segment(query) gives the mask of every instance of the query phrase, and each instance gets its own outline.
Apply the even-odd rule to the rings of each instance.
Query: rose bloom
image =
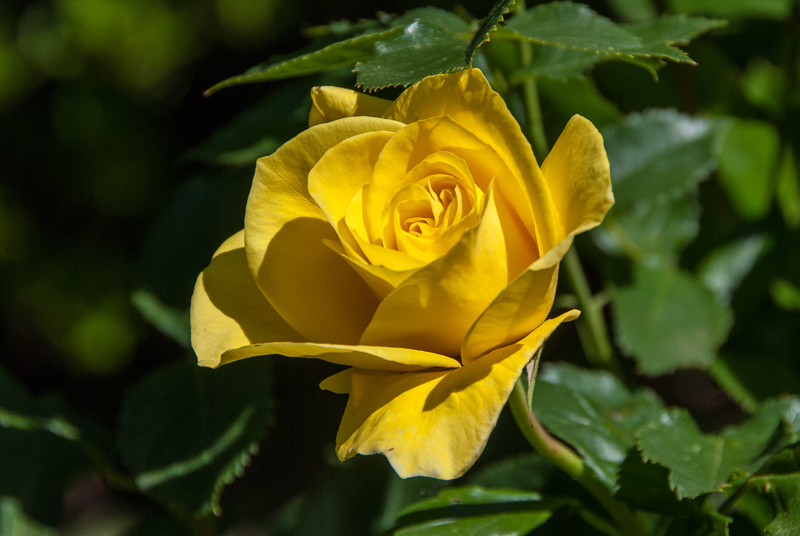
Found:
[[[588,120],[574,115],[541,167],[515,119],[478,69],[426,78],[391,102],[346,89],[315,87],[309,128],[257,163],[242,230],[223,243],[197,281],[191,305],[192,342],[201,366],[215,367],[241,359],[272,354],[321,359],[349,367],[322,382],[321,388],[350,396],[335,442],[341,461],[358,454],[384,453],[400,477],[425,476],[451,480],[461,475],[477,460],[522,369],[558,325],[579,316],[575,310],[547,320],[554,298],[559,264],[576,234],[597,226],[613,203],[608,162],[600,134]]]

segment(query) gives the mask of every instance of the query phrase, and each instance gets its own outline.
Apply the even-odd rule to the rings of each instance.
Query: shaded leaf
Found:
[[[555,123],[559,125],[559,130],[552,133],[548,131],[548,139],[557,139],[563,127],[575,113],[588,119],[599,128],[619,121],[622,115],[617,106],[602,95],[592,80],[588,79],[578,80],[570,80],[566,82],[546,79],[540,79],[537,83],[548,114],[555,115],[558,119]]]
[[[609,0],[609,5],[617,17],[632,22],[644,22],[656,18],[657,11],[653,0]]]
[[[693,14],[703,14],[730,19],[757,17],[781,19],[785,19],[790,15],[792,0],[727,0],[723,2],[716,0],[669,0],[668,4],[671,11]]]
[[[784,310],[800,310],[800,287],[785,279],[777,278],[770,283],[770,293],[774,303]]]
[[[793,152],[788,149],[784,154],[778,176],[778,181],[776,187],[776,200],[782,213],[786,226],[792,229],[800,228],[800,180],[794,160]]]
[[[665,536],[728,536],[729,532],[729,525],[732,523],[733,519],[712,510],[707,512],[700,516],[691,518],[676,518],[671,521],[667,530]]]
[[[684,409],[672,409],[664,411],[660,418],[642,429],[639,433],[638,445],[644,460],[657,463],[669,469],[670,487],[675,490],[679,498],[690,498],[721,489],[736,469],[748,472],[764,453],[767,444],[780,425],[781,419],[781,409],[779,405],[767,405],[742,425],[729,427],[723,430],[720,435],[706,435],[701,432],[692,418]]]
[[[610,165],[617,210],[621,210],[640,200],[653,200],[678,197],[706,178],[716,167],[713,149],[717,137],[728,123],[702,118],[695,118],[680,114],[672,110],[652,110],[639,114],[629,114],[621,124],[608,127],[602,130]]]
[[[550,477],[558,474],[557,467],[536,453],[531,453],[512,458],[507,458],[486,467],[476,473],[470,473],[470,481],[477,485],[493,488],[499,488],[503,487],[535,491],[542,491]]]
[[[600,60],[597,53],[591,51],[571,49],[569,48],[540,46],[534,53],[533,60],[529,66],[517,70],[509,80],[513,83],[519,82],[526,76],[532,75],[540,77],[545,77],[555,80],[569,80],[583,78],[585,72]]]
[[[732,294],[751,270],[755,264],[766,252],[770,248],[772,241],[768,235],[754,235],[715,249],[705,257],[698,268],[698,276],[705,285],[714,292],[720,301],[729,304]]]
[[[761,476],[752,479],[752,483],[757,487],[763,496],[767,497],[774,507],[774,518],[765,529],[765,533],[772,536],[796,534],[800,533],[800,473],[791,473],[793,474]]]
[[[369,58],[375,45],[378,41],[387,39],[403,30],[400,26],[378,32],[372,32],[330,44],[321,48],[301,52],[288,58],[278,58],[252,68],[240,75],[229,78],[216,84],[205,91],[204,95],[209,96],[224,88],[242,84],[255,83],[282,79],[328,71],[351,65],[360,60]]]
[[[710,30],[726,26],[726,21],[694,17],[688,17],[684,15],[669,15],[641,23],[625,25],[625,29],[640,38],[642,48],[647,51],[646,55],[674,61],[695,64],[684,51],[670,45],[675,44],[688,44],[690,40]]]
[[[56,536],[57,530],[42,525],[28,518],[24,512],[21,503],[17,500],[10,497],[4,497],[0,496],[0,536]]]
[[[466,49],[470,41],[462,36],[426,22],[415,21],[390,39],[376,43],[374,53],[368,61],[355,65],[358,86],[368,90],[380,89],[389,86],[405,86],[418,82],[427,76],[469,68],[470,63],[466,59]]]
[[[176,361],[150,374],[126,393],[120,417],[119,444],[123,460],[134,473],[137,487],[155,499],[186,512],[202,514],[219,512],[219,500],[223,487],[242,474],[251,457],[258,451],[258,443],[271,420],[270,379],[267,359],[252,359],[216,370],[203,369],[191,361]]]
[[[552,514],[552,510],[569,503],[565,501],[543,501],[539,493],[506,489],[488,489],[477,486],[467,486],[443,490],[435,497],[418,502],[404,509],[399,520],[399,527],[392,533],[398,536],[422,535],[427,536],[454,536],[460,534],[468,534],[476,536],[508,536],[525,534],[546,522]]]
[[[0,369],[0,464],[0,498],[5,497],[0,508],[9,512],[8,521],[4,521],[5,516],[0,516],[0,523],[10,523],[32,531],[38,523],[52,526],[57,525],[62,513],[63,494],[72,480],[91,467],[90,459],[84,452],[94,449],[99,453],[103,445],[96,447],[87,442],[86,434],[65,416],[65,409],[61,403],[52,397],[32,397],[4,370]],[[25,520],[28,516],[34,522],[31,526]]]
[[[190,344],[190,337],[189,314],[187,310],[178,310],[165,305],[153,294],[145,290],[141,289],[134,292],[131,297],[132,302],[146,320],[162,333],[177,342],[182,346],[188,348]]]
[[[779,136],[775,127],[768,123],[751,120],[746,121],[736,120],[721,140],[719,152],[719,166],[718,179],[739,215],[746,219],[754,220],[764,217],[769,211],[775,183],[779,153]]]
[[[650,390],[637,390],[631,394],[610,372],[583,370],[571,365],[556,365],[547,363],[538,377],[534,394],[534,412],[546,428],[572,445],[584,458],[587,464],[604,484],[610,488],[615,487],[620,466],[635,443],[635,436],[638,430],[658,415],[662,407],[661,403]]]
[[[653,201],[639,201],[625,211],[612,210],[602,225],[593,231],[592,235],[597,245],[609,254],[623,254],[634,260],[652,256],[674,263],[685,246],[692,242],[698,233],[701,208],[697,194],[693,192],[684,197],[670,198]]]
[[[638,450],[632,449],[628,456],[622,464],[619,472],[618,489],[614,497],[638,509],[674,516],[697,516],[701,511],[701,506],[692,501],[679,499],[669,485],[669,471],[663,466],[653,463],[648,463],[643,460]]]
[[[692,367],[707,368],[712,364],[718,348],[724,341],[733,322],[732,312],[717,301],[713,294],[693,276],[676,268],[665,265],[649,266],[638,262],[634,268],[634,280],[631,285],[614,289],[613,306],[618,343],[623,351],[635,359],[641,373],[649,375],[665,374],[679,369]]]

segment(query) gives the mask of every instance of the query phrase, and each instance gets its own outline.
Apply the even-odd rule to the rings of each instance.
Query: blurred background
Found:
[[[161,365],[192,356],[185,337],[186,313],[195,279],[221,241],[241,228],[255,159],[303,129],[309,106],[308,89],[322,82],[354,87],[348,68],[322,76],[231,88],[205,99],[202,91],[275,55],[292,52],[307,45],[306,29],[341,19],[375,18],[372,1],[292,0],[4,0],[0,5],[0,317],[0,353],[3,369],[32,396],[55,396],[102,428],[116,428],[124,390]],[[551,141],[572,112],[583,113],[601,128],[646,107],[675,107],[688,114],[735,115],[744,121],[720,149],[728,163],[701,190],[701,231],[681,262],[693,267],[713,244],[750,233],[767,233],[771,249],[734,303],[738,324],[770,325],[770,332],[742,333],[730,348],[734,367],[751,376],[756,394],[797,389],[797,362],[800,256],[800,196],[792,154],[797,154],[799,98],[797,60],[800,27],[791,2],[736,3],[723,9],[711,2],[655,2],[612,0],[586,3],[614,20],[647,18],[653,9],[707,13],[729,18],[729,26],[699,39],[687,49],[700,66],[667,65],[656,82],[648,72],[618,62],[598,65],[590,82],[563,84],[542,82],[541,92]],[[282,506],[331,467],[332,443],[345,399],[318,392],[316,385],[332,369],[280,360],[272,373],[275,408],[274,428],[247,476],[223,495],[223,508],[251,512]],[[69,534],[95,533],[121,534],[145,513],[161,510],[138,495],[113,492],[91,475],[67,486],[63,513],[51,519]],[[398,14],[428,4],[481,18],[493,4],[489,0],[426,2],[384,0],[381,10]],[[684,404],[697,378],[681,374],[651,381],[669,400]],[[504,429],[502,423],[487,452],[512,453],[526,448],[513,428]],[[379,458],[361,462],[353,476],[368,496],[367,475],[386,475],[385,461]],[[767,349],[773,368],[769,377],[759,376],[759,364],[734,358],[754,347]],[[581,361],[573,331],[557,343],[565,355]],[[708,400],[697,402],[696,412],[718,410]],[[613,261],[596,260],[608,273],[620,271]],[[583,110],[560,109],[569,100],[582,103]],[[246,503],[256,489],[260,502]],[[246,527],[236,534],[262,534]],[[586,241],[597,260],[603,255]]]

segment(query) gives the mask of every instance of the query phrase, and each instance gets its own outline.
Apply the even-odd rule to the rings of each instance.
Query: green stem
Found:
[[[516,384],[509,400],[511,411],[520,430],[526,439],[536,451],[546,459],[561,469],[580,484],[599,502],[617,524],[620,534],[631,536],[641,536],[646,534],[627,505],[611,497],[610,490],[599,481],[585,464],[582,458],[566,445],[548,433],[535,416],[527,407],[525,389],[519,380]]]
[[[758,401],[738,378],[721,356],[718,356],[712,365],[708,370],[709,374],[717,384],[723,390],[746,411],[750,413],[755,413],[758,409],[760,405]]]
[[[577,254],[572,247],[564,257],[563,262],[568,278],[579,303],[586,329],[582,331],[582,340],[587,359],[593,366],[604,368],[622,377],[620,364],[617,360],[608,336],[608,330],[599,302],[593,298],[589,285]]]
[[[528,121],[528,136],[533,144],[534,150],[540,163],[548,153],[548,145],[544,129],[536,79],[535,75],[526,75],[522,82],[523,96],[526,108]],[[519,46],[520,58],[520,67],[524,68],[530,65],[533,60],[533,48],[529,41],[525,40],[520,42]],[[518,9],[519,14],[525,10],[525,1],[520,1]]]

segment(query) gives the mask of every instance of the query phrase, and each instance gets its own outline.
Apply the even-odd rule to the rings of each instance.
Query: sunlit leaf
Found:
[[[679,62],[694,63],[684,52],[674,47],[673,43],[687,43],[690,39],[707,31],[724,25],[723,21],[687,17],[682,15],[664,17],[643,22],[621,26],[596,13],[585,5],[568,2],[554,2],[537,6],[514,17],[506,26],[513,31],[539,44],[579,49],[596,53],[599,61],[603,59],[628,57],[659,58]]]
[[[708,119],[688,117],[671,110],[652,110],[642,113],[628,115],[621,124],[608,127],[602,130],[605,146],[608,153],[616,202],[615,209],[621,210],[639,200],[653,200],[678,197],[706,178],[716,166],[713,150],[717,136],[725,127],[725,123]]]
[[[389,86],[406,86],[417,82],[426,76],[465,69],[470,66],[466,58],[466,49],[469,43],[468,38],[422,21],[415,21],[390,39],[380,41],[375,46],[374,54],[367,62],[356,64],[357,84],[368,91]]]
[[[123,460],[133,473],[139,489],[161,502],[188,513],[219,513],[219,500],[223,487],[242,474],[250,459],[258,450],[258,441],[264,434],[271,419],[270,378],[267,359],[255,359],[214,370],[199,368],[193,361],[183,360],[172,363],[150,374],[126,394],[120,416],[119,441]]]
[[[764,217],[769,211],[775,184],[779,153],[779,136],[775,127],[768,123],[751,120],[737,120],[723,137],[719,152],[719,180],[739,215],[746,219],[755,220]]]
[[[702,433],[687,411],[680,409],[665,410],[661,417],[640,430],[638,445],[644,460],[657,463],[669,469],[670,486],[675,490],[679,498],[691,498],[720,489],[735,470],[747,471],[763,455],[769,440],[780,425],[782,408],[776,404],[768,406],[741,425],[728,427],[718,435],[707,435]]]
[[[716,294],[720,301],[728,304],[733,293],[755,264],[766,253],[773,241],[767,235],[754,235],[720,247],[714,250],[705,257],[698,268],[698,275],[703,283]]]
[[[583,370],[571,365],[546,364],[536,381],[533,408],[535,414],[549,431],[565,440],[579,452],[601,481],[610,488],[615,487],[620,466],[635,443],[636,432],[661,412],[662,405],[653,393],[647,390],[639,390],[631,393],[612,375],[606,372]]]
[[[631,285],[615,289],[613,293],[614,316],[617,329],[617,340],[623,351],[635,359],[641,373],[649,375],[665,374],[679,369],[693,367],[708,368],[715,358],[717,349],[724,341],[732,324],[732,313],[717,300],[714,295],[693,276],[674,267],[666,265],[649,265],[637,263],[634,269],[634,280]]]
[[[429,6],[410,10],[394,20],[391,24],[393,26],[407,26],[415,21],[419,21],[427,23],[455,33],[467,33],[470,29],[471,24],[452,12]]]

